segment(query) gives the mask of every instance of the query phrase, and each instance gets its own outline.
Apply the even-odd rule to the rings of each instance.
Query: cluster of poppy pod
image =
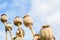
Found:
[[[41,29],[39,34],[35,34],[35,33],[32,27],[33,26],[33,22],[32,18],[28,15],[25,15],[23,18],[23,22],[26,27],[29,27],[30,31],[31,30],[33,37],[33,39],[31,40],[55,40],[55,38],[51,29],[49,25],[44,25]],[[6,40],[8,40],[7,31],[10,33],[11,39],[12,40],[24,40],[24,36],[25,34],[23,29],[21,28],[22,20],[19,16],[15,17],[14,22],[14,26],[15,24],[18,28],[16,32],[16,36],[14,37],[12,37],[12,31],[11,33],[12,28],[12,24],[8,22],[7,21],[7,15],[6,14],[2,14],[1,17],[1,22],[4,24],[5,28],[6,36]]]

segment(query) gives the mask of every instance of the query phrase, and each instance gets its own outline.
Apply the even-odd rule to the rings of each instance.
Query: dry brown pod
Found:
[[[40,35],[42,40],[45,40],[43,39],[47,40],[48,38],[48,40],[52,39],[54,35],[53,36],[53,32],[51,28],[50,29],[50,25],[43,25],[41,30],[40,31]]]
[[[34,39],[32,40],[41,40],[40,35],[39,34],[35,34],[34,37]]]
[[[6,26],[7,31],[12,30],[12,24],[10,23],[8,23],[4,26]]]
[[[2,23],[7,22],[7,15],[6,14],[2,14],[1,17],[1,22],[4,22]]]
[[[33,25],[33,21],[31,17],[29,15],[25,15],[23,18],[24,25],[27,27],[30,27],[28,26]]]
[[[21,37],[21,32],[19,28],[16,32],[16,35],[18,35],[18,37]],[[25,34],[23,29],[21,29],[23,34],[22,33],[23,36],[23,38]]]
[[[19,23],[21,26],[22,22],[22,18],[21,20],[19,16],[17,16],[16,18],[15,16],[14,23],[17,27]]]

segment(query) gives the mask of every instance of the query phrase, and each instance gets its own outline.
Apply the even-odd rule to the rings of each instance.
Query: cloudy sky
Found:
[[[11,22],[12,24],[13,31],[12,29],[13,37],[14,37],[16,33],[17,28],[13,23],[14,19],[16,16],[20,16],[20,17],[23,21],[23,16],[27,14],[30,15],[31,18],[33,19],[34,23],[33,27],[35,32],[35,33],[39,33],[40,28],[41,30],[42,25],[49,24],[51,27],[54,33],[54,35],[56,38],[56,40],[59,40],[60,38],[60,0],[0,0],[0,15],[5,14],[8,16],[8,22]],[[25,27],[22,23],[21,28],[25,31],[25,35],[24,40],[32,40],[33,38],[32,34],[29,28]],[[0,20],[0,40],[5,40],[5,29],[3,24]],[[9,37],[7,38],[10,40],[10,35],[8,34]]]

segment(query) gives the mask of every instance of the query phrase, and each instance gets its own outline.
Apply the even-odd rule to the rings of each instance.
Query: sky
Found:
[[[18,27],[14,25],[14,18],[17,16],[21,16],[19,17],[23,20],[24,15],[28,15],[26,14],[30,15],[30,16],[33,20],[34,21],[33,28],[36,34],[38,34],[40,29],[41,29],[42,26],[46,24],[50,25],[53,31],[54,35],[56,38],[56,40],[59,40],[60,38],[60,31],[59,33],[60,29],[60,0],[0,0],[0,18],[2,14],[6,14],[8,18],[8,22],[11,22],[12,24],[13,31],[12,29],[13,37],[14,37],[16,33],[17,28]],[[33,38],[32,34],[30,29],[24,26],[24,24],[22,24],[21,27],[25,32],[24,40],[32,40]],[[5,40],[5,29],[3,24],[0,20],[0,40]],[[10,40],[10,36],[8,31],[8,39]]]

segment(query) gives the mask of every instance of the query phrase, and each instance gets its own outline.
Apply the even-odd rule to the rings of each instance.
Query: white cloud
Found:
[[[38,28],[37,29],[42,27],[40,27],[41,25],[44,25],[44,24],[51,24],[53,26],[52,28],[53,28],[53,31],[54,31],[55,35],[57,37],[58,40],[60,36],[60,33],[59,30],[60,30],[60,27],[59,27],[60,25],[59,24],[60,24],[60,12],[59,11],[60,10],[60,0],[32,0],[32,5],[30,10],[30,12],[26,13],[29,14],[34,19],[34,26],[35,28],[34,29]],[[20,1],[19,2],[15,0],[14,0],[14,3],[13,4],[11,4],[11,6],[12,8],[10,10],[8,10],[8,12],[5,13],[11,18],[12,18],[12,15],[13,17],[17,15],[20,15],[21,13],[20,12],[22,10],[24,9],[25,10],[25,5],[23,4],[23,5],[20,5]],[[15,9],[16,7],[19,7],[20,8],[20,6],[23,6],[21,7],[21,10],[19,9],[19,12],[18,12],[18,9],[17,10]],[[0,9],[4,9],[5,8],[4,6],[6,6],[6,4],[5,5],[3,5],[3,7],[0,7]],[[26,37],[29,36],[29,34],[30,32],[28,33],[28,31],[26,32],[26,35],[27,35]],[[1,33],[0,33],[2,37],[2,38],[4,33],[2,33],[2,30]],[[24,3],[25,1],[24,0],[21,0]],[[32,35],[30,35],[30,38]],[[29,40],[29,37],[28,37],[28,40]],[[13,10],[12,8],[14,8]],[[35,30],[37,32],[37,30]],[[16,14],[19,13],[19,14]],[[36,28],[35,25],[36,25]],[[11,13],[9,14],[9,13]],[[37,26],[39,26],[37,27]],[[14,8],[15,7],[15,8]],[[11,14],[11,15],[10,15]],[[10,16],[11,16],[11,17]],[[57,29],[57,30],[56,30]],[[27,33],[28,33],[28,34]],[[1,37],[0,37],[1,38]],[[26,39],[26,38],[25,38]],[[4,40],[4,39],[3,40]]]
[[[47,4],[46,1],[40,0],[42,1],[38,0],[35,0],[32,2],[31,11],[26,14],[28,14],[35,20],[33,21],[37,23],[33,25],[37,25],[40,24],[40,26],[45,24],[50,24],[51,25],[54,32],[54,36],[55,35],[57,40],[58,40],[60,36],[60,31],[59,33],[60,27],[59,28],[60,24],[60,11],[59,13],[60,9],[60,6],[59,8],[60,4],[60,1],[58,0],[48,0]],[[38,27],[40,28],[42,27]],[[41,3],[40,4],[40,2],[41,2]]]
[[[47,24],[50,24],[54,32],[55,36],[57,40],[60,38],[60,31],[59,33],[60,27],[60,12],[58,10],[56,13],[55,11],[52,15],[48,16],[47,20],[46,21]]]
[[[56,12],[48,17],[47,22],[52,23],[59,25],[60,23],[60,12],[58,12],[60,11]]]

